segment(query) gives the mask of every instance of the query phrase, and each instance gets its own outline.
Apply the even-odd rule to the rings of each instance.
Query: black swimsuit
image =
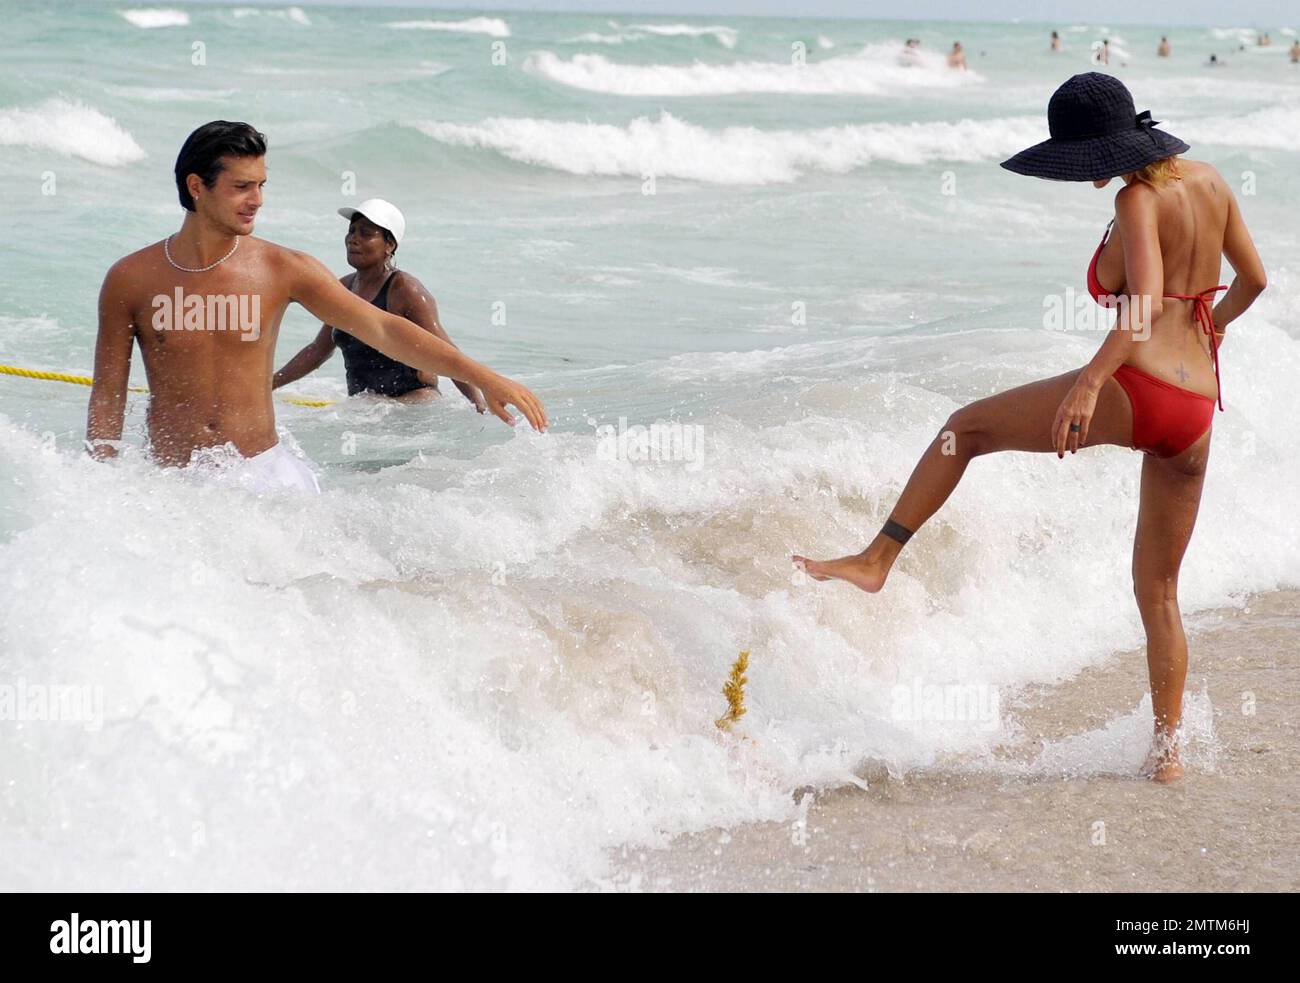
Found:
[[[368,390],[389,397],[399,396],[420,388],[433,388],[419,379],[417,370],[389,357],[338,328],[333,328],[332,340],[343,352],[349,397]],[[388,287],[398,271],[394,271],[385,281],[371,303],[387,312]]]

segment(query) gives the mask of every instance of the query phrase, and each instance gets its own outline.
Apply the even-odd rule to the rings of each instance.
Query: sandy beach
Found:
[[[1023,741],[990,760],[945,762],[931,769],[892,777],[883,766],[864,766],[866,789],[840,788],[812,796],[803,825],[768,823],[677,837],[667,849],[620,853],[616,883],[633,889],[679,891],[1295,891],[1300,885],[1300,824],[1293,807],[1300,794],[1300,732],[1293,712],[1300,692],[1300,592],[1286,591],[1253,596],[1242,609],[1225,608],[1185,618],[1191,651],[1185,717],[1192,738],[1185,749],[1186,777],[1171,786],[1160,786],[1107,767],[1110,745],[1100,734],[1133,748],[1133,727],[1149,726],[1149,703],[1117,724],[1103,725],[1147,687],[1142,651],[1124,651],[1062,685],[1023,693],[1012,712],[1023,726]],[[1098,744],[1099,773],[1073,776],[1051,772],[1052,749],[1080,739]]]

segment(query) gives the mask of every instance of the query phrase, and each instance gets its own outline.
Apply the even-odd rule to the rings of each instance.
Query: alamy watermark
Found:
[[[81,723],[87,731],[94,732],[100,730],[103,724],[103,687],[93,685],[31,684],[23,677],[18,677],[15,684],[0,684],[0,721],[37,722],[70,722]]]
[[[135,964],[149,963],[151,956],[151,919],[139,919],[81,919],[78,912],[72,912],[68,919],[59,919],[51,922],[49,950],[53,954],[85,955],[90,954],[129,955]]]
[[[1097,303],[1088,292],[1076,292],[1072,287],[1066,289],[1063,294],[1046,294],[1043,301],[1043,327],[1049,330],[1068,331],[1111,331],[1117,323],[1132,325],[1136,322],[1132,316],[1126,319],[1125,314],[1138,314],[1136,331],[1130,328],[1134,341],[1144,341],[1151,336],[1152,300],[1151,295],[1140,295],[1137,307],[1130,310],[1134,299],[1128,295],[1103,295],[1101,304]],[[1107,312],[1112,309],[1118,311],[1118,322],[1113,322]]]
[[[704,464],[704,427],[700,425],[657,421],[648,425],[628,425],[627,418],[620,416],[617,428],[610,423],[596,427],[598,459],[606,461],[655,462],[684,462],[688,471],[698,471]]]
[[[160,294],[152,298],[151,305],[154,309],[151,324],[154,329],[160,331],[226,331],[239,332],[243,341],[256,341],[260,336],[260,294],[186,294],[178,285],[172,295]]]
[[[979,683],[958,683],[928,684],[920,677],[915,677],[910,685],[900,684],[893,687],[891,693],[891,716],[893,720],[910,722],[929,721],[971,721],[979,723],[984,730],[997,730],[1000,726],[1000,700],[998,687]]]

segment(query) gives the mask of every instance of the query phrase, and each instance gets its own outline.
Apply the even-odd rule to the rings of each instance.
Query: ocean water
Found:
[[[115,258],[175,231],[181,219],[170,168],[184,136],[209,118],[248,119],[269,135],[269,182],[256,233],[346,270],[338,206],[380,195],[400,205],[409,224],[398,262],[432,289],[452,338],[473,355],[538,391],[554,424],[545,437],[477,416],[452,388],[435,407],[346,398],[340,357],[290,389],[333,406],[278,405],[280,427],[317,464],[325,494],[315,501],[196,486],[137,459],[96,466],[82,454],[87,388],[0,375],[0,885],[9,888],[564,888],[609,883],[611,851],[714,826],[798,818],[793,790],[853,783],[865,760],[903,772],[1019,739],[1014,693],[1067,678],[1143,638],[1128,579],[1140,457],[1114,448],[1066,459],[1012,454],[981,459],[874,598],[792,577],[790,552],[837,555],[860,548],[877,530],[920,453],[950,412],[974,398],[1084,364],[1101,335],[1044,328],[1044,298],[1082,289],[1085,265],[1111,211],[1114,190],[1028,180],[996,163],[1046,134],[1045,101],[1104,35],[1136,100],[1232,182],[1272,281],[1269,290],[1231,330],[1222,356],[1225,406],[1180,594],[1187,615],[1300,581],[1299,466],[1285,422],[1296,420],[1300,70],[1285,58],[1294,25],[1275,25],[1273,48],[1256,49],[1246,28],[665,17],[107,3],[0,3],[0,200],[8,229],[0,310],[0,364],[90,374],[99,283]],[[1138,754],[1149,706],[1137,691],[1042,757],[1064,773]],[[894,696],[915,684],[974,685],[1003,695],[995,721],[900,718]],[[729,666],[741,649],[751,652],[746,715],[732,737],[715,728]],[[62,685],[88,695],[73,720],[47,721],[19,696]],[[310,339],[318,323],[295,307],[282,326],[277,365]],[[1212,741],[1212,710],[1189,692],[1189,719]],[[141,443],[146,396],[132,396],[126,439]],[[951,73],[941,53],[962,40],[972,71]],[[924,41],[916,65],[898,61],[906,36]],[[1153,55],[1166,32],[1175,57]]]

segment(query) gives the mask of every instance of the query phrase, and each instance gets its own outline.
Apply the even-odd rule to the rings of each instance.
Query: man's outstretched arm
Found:
[[[383,311],[346,289],[322,263],[304,253],[287,250],[292,268],[290,296],[322,321],[346,331],[361,341],[400,362],[435,375],[443,375],[479,387],[494,415],[513,426],[515,420],[505,407],[514,404],[536,430],[544,431],[548,422],[540,400],[526,387],[497,373],[407,319]]]
[[[98,330],[94,362],[94,379],[89,401],[86,440],[88,452],[98,460],[117,456],[116,443],[121,440],[134,339],[134,328],[124,293],[124,275],[116,263],[107,273],[100,292],[98,308]]]

